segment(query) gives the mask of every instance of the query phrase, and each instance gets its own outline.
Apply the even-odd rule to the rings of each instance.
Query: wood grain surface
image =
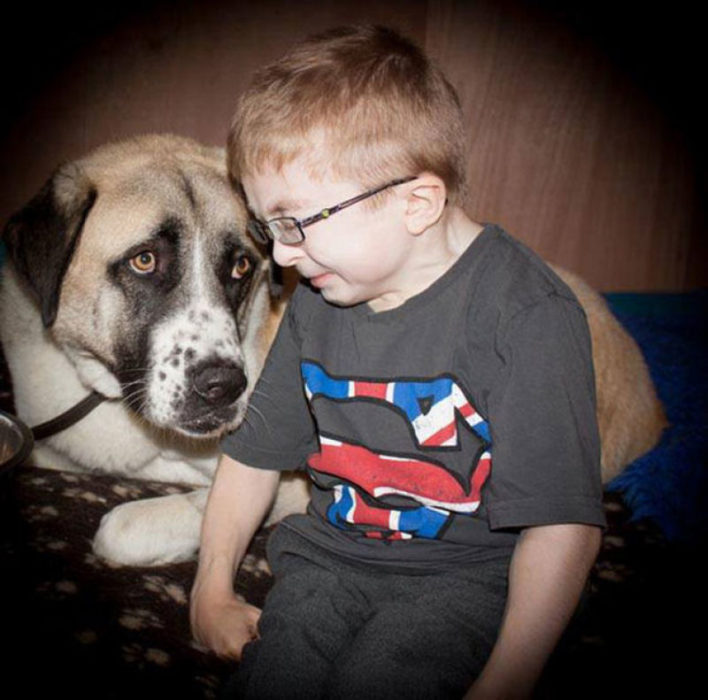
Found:
[[[423,46],[442,67],[459,92],[468,126],[468,211],[474,219],[499,223],[548,259],[580,274],[600,290],[683,290],[708,284],[705,265],[705,107],[699,108],[700,79],[698,25],[679,0],[664,17],[638,3],[580,2],[570,5],[552,0],[366,0],[287,2],[282,0],[175,2],[126,0],[121,9],[82,11],[72,1],[38,16],[29,8],[18,8],[1,55],[7,94],[0,135],[3,173],[0,189],[0,217],[3,221],[35,193],[56,165],[106,141],[144,132],[170,131],[223,145],[235,101],[254,70],[309,33],[342,23],[373,22],[395,26]]]

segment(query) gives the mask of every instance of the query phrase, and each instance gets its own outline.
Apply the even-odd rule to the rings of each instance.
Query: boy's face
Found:
[[[396,307],[408,297],[415,281],[410,278],[412,246],[413,238],[405,224],[405,184],[390,190],[381,206],[373,210],[362,201],[304,229],[305,241],[292,245],[274,242],[273,257],[283,267],[293,266],[330,302],[344,307],[366,302],[376,311]],[[303,159],[299,157],[278,171],[270,169],[245,177],[242,182],[250,207],[261,221],[289,215],[301,220],[362,193],[365,188],[355,182],[314,180],[310,175]]]

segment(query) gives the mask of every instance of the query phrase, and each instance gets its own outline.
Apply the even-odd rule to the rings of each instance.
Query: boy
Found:
[[[454,89],[418,49],[386,28],[356,27],[335,30],[307,41],[258,74],[237,108],[229,145],[231,176],[241,185],[254,216],[253,235],[272,242],[275,262],[296,268],[304,280],[294,294],[240,430],[227,438],[205,516],[199,567],[192,595],[192,624],[196,638],[220,654],[242,660],[227,692],[253,698],[528,697],[577,603],[599,546],[603,516],[590,344],[584,314],[570,291],[538,258],[495,226],[474,224],[459,207],[464,171],[462,117]],[[270,538],[268,555],[276,580],[262,613],[234,598],[232,576],[273,497],[280,469],[300,469],[305,462],[313,484],[308,513],[287,518]]]

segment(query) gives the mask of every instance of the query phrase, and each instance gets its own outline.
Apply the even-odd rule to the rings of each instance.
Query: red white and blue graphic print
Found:
[[[491,470],[491,444],[488,424],[476,410],[462,388],[452,376],[444,375],[429,379],[384,381],[351,379],[330,376],[320,364],[303,361],[301,368],[306,396],[316,414],[315,398],[341,402],[367,400],[394,411],[406,421],[412,435],[416,456],[376,452],[341,437],[320,433],[320,451],[309,458],[308,465],[315,475],[322,474],[334,479],[333,500],[327,512],[328,521],[341,529],[357,529],[368,537],[391,540],[409,539],[413,537],[439,538],[454,515],[472,515],[481,503],[481,490]],[[446,467],[439,455],[452,450],[459,451],[461,441],[460,428],[472,431],[484,447],[476,454],[464,479]],[[400,497],[416,505],[409,507],[393,507],[380,500],[392,496]]]

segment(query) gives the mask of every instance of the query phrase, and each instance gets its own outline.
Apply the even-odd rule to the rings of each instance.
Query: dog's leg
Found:
[[[93,543],[94,552],[100,557],[114,564],[133,566],[153,566],[184,561],[195,558],[199,547],[202,517],[209,493],[209,488],[202,488],[191,492],[129,502],[116,507],[104,515]],[[290,514],[304,512],[309,498],[307,479],[301,474],[285,474],[281,480],[277,494],[265,525],[270,525]]]
[[[71,458],[53,449],[50,445],[36,444],[28,461],[32,466],[59,471],[81,473],[86,474],[86,468],[71,460]]]
[[[98,556],[115,564],[133,566],[154,566],[190,560],[196,556],[199,546],[202,517],[209,491],[207,487],[191,492],[129,502],[116,507],[104,516],[93,542],[93,549]]]

